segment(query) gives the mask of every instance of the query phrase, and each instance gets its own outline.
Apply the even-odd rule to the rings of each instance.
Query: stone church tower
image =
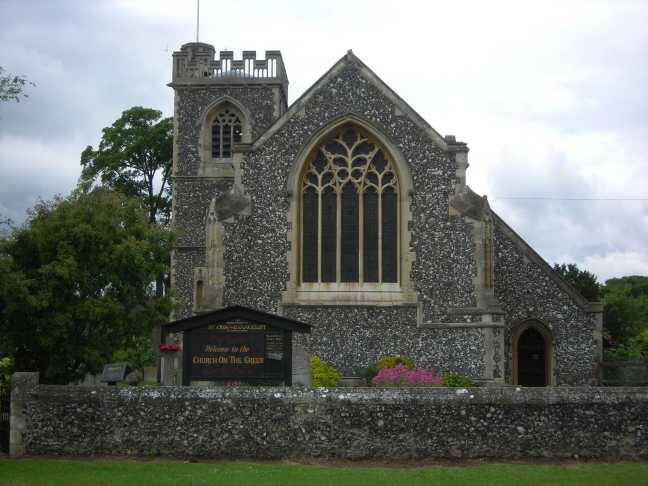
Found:
[[[442,136],[350,51],[288,108],[288,79],[280,52],[268,50],[259,61],[254,51],[243,51],[241,60],[228,51],[217,54],[211,44],[189,43],[173,54],[172,87],[175,93],[173,188],[173,224],[179,235],[172,259],[172,286],[179,303],[176,320],[235,304],[279,314],[311,324],[314,332],[301,343],[350,376],[385,354],[408,354],[421,366],[462,373],[477,379],[494,383],[589,384],[601,352],[601,306],[585,301],[570,285],[563,281],[537,253],[492,211],[485,196],[478,196],[466,185],[468,146],[451,136]]]
[[[223,222],[238,214],[249,214],[251,201],[241,184],[241,163],[252,142],[287,110],[288,77],[279,51],[266,51],[266,59],[256,60],[256,51],[243,51],[242,59],[236,61],[232,51],[221,51],[217,61],[214,46],[202,43],[189,43],[173,54],[173,74],[171,86],[175,92],[175,132],[173,178],[173,200],[174,226],[181,233],[173,259],[173,286],[183,307],[178,314],[185,315],[217,309],[223,307],[224,274],[223,252],[224,232]]]

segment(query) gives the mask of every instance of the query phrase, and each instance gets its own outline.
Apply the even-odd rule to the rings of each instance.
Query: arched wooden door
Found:
[[[551,384],[551,360],[552,356],[551,337],[548,333],[538,326],[528,325],[523,327],[514,335],[514,354],[513,358],[515,383],[522,386],[537,387],[547,386]]]

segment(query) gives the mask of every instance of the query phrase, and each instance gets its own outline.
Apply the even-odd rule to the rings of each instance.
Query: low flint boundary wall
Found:
[[[206,389],[194,387],[121,388],[107,387],[98,388],[37,385],[27,393],[23,411],[25,419],[24,447],[27,454],[97,455],[102,454],[258,459],[308,456],[356,459],[370,458],[407,459],[431,457],[477,458],[548,457],[640,457],[648,455],[648,390],[636,388],[558,388],[536,389],[505,388],[455,389],[357,389],[235,388]]]
[[[600,383],[605,386],[644,386],[648,385],[648,365],[642,361],[634,361],[632,362],[603,362],[599,364]]]

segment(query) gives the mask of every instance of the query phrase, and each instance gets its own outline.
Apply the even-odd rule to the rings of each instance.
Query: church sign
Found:
[[[188,333],[186,341],[190,368],[190,380],[233,380],[251,378],[262,379],[267,375],[266,370],[268,358],[266,354],[266,325],[262,324],[228,323],[210,325],[204,328]]]
[[[210,381],[219,383],[230,381],[240,381],[256,384],[291,384],[292,364],[292,332],[310,332],[309,325],[281,317],[237,306],[216,311],[164,325],[165,334],[171,332],[183,332],[183,384],[187,385],[197,381]]]

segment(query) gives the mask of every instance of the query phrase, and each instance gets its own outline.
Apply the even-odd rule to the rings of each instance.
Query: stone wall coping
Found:
[[[415,387],[407,388],[348,387],[307,389],[296,387],[245,387],[215,388],[179,386],[137,387],[88,387],[53,385],[37,385],[27,393],[33,397],[64,400],[77,399],[84,397],[96,400],[134,400],[138,401],[162,399],[187,400],[206,400],[281,401],[297,403],[311,403],[336,401],[397,403],[409,401],[431,402],[463,402],[467,404],[500,403],[532,403],[537,404],[576,403],[580,404],[597,403],[617,403],[629,401],[648,402],[648,387],[567,387],[527,388],[511,386],[491,386],[484,388]]]

